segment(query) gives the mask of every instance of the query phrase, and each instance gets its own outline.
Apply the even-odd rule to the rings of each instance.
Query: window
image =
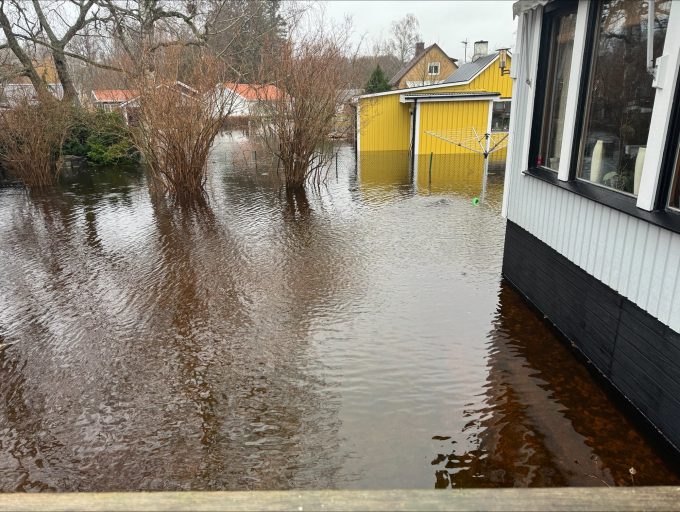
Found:
[[[544,19],[544,38],[542,44],[541,66],[544,82],[540,88],[543,92],[543,97],[537,101],[541,105],[540,118],[534,120],[540,122],[540,130],[535,136],[539,140],[535,140],[533,153],[536,165],[552,170],[558,171],[562,143],[566,104],[575,32],[577,6],[577,2],[570,2],[560,6],[556,9],[546,12]]]
[[[440,71],[440,63],[438,62],[432,62],[428,64],[428,74],[431,75],[439,75]]]
[[[493,102],[493,108],[491,126],[491,132],[506,132],[509,130],[510,114],[511,102],[507,100],[505,101],[497,101]]]
[[[652,87],[652,75],[647,71],[648,3],[637,0],[609,0],[596,3],[597,17],[585,102],[584,115],[576,174],[579,179],[637,196],[639,187],[650,124],[655,91]],[[655,57],[662,53],[671,0],[655,1],[653,44]]]
[[[668,201],[668,207],[673,210],[680,211],[680,150],[675,159],[675,163],[673,171],[673,175]],[[680,146],[680,143],[677,145]]]

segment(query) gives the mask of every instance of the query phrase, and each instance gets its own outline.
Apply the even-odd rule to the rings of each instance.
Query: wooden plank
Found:
[[[471,489],[444,491],[426,490],[342,491],[264,491],[242,492],[144,492],[120,493],[6,494],[0,495],[0,511],[27,511],[122,511],[127,510],[150,511],[176,511],[289,510],[299,511],[312,510],[353,511],[358,510],[450,510],[454,511],[489,510],[561,511],[566,510],[616,510],[621,511],[644,510],[680,510],[680,487],[642,487],[638,488],[563,488],[541,489]]]

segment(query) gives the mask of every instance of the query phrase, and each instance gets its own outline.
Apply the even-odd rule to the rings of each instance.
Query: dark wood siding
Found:
[[[619,392],[641,412],[676,448],[680,447],[680,335],[622,296],[586,272],[515,223],[508,221],[506,234],[503,271],[505,278],[543,313]]]

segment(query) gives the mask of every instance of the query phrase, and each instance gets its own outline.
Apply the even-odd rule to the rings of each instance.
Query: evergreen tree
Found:
[[[365,93],[368,94],[389,91],[391,88],[385,75],[380,65],[377,65],[370,77],[365,87]]]

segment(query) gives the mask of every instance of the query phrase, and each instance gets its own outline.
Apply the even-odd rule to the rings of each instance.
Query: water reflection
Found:
[[[609,397],[601,388],[593,385],[592,377],[584,365],[575,365],[573,354],[557,340],[538,314],[526,314],[525,304],[517,293],[504,283],[501,287],[498,307],[488,339],[488,372],[482,404],[469,404],[463,413],[468,421],[463,430],[467,441],[461,444],[454,435],[440,443],[441,452],[434,457],[436,487],[563,486],[650,485],[660,481],[677,481],[677,477],[667,461],[660,460],[628,418],[619,411],[612,409]],[[636,474],[633,481],[629,472],[630,467],[635,467]]]
[[[83,175],[49,195],[30,196],[17,189],[0,189],[0,339],[11,345],[0,352],[0,491],[67,490],[361,488],[430,487],[434,484],[462,486],[496,485],[625,484],[627,467],[634,466],[645,483],[677,483],[677,478],[530,309],[499,282],[504,226],[498,211],[503,175],[489,175],[486,204],[474,206],[470,199],[480,192],[475,170],[437,174],[426,191],[398,169],[371,170],[365,159],[357,176],[351,147],[340,147],[338,177],[332,171],[321,188],[291,199],[282,191],[274,168],[241,168],[225,158],[235,140],[225,136],[215,149],[206,204],[186,209],[150,192],[142,172]]]

